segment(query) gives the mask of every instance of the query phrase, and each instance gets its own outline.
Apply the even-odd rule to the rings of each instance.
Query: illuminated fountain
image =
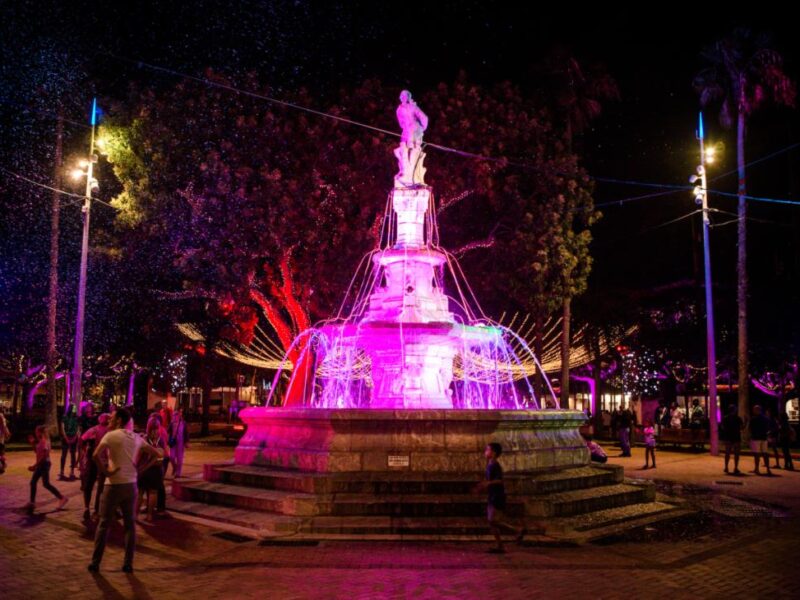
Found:
[[[318,408],[428,409],[505,409],[538,408],[538,403],[526,372],[536,359],[523,342],[522,347],[528,356],[519,357],[509,342],[514,333],[480,315],[465,295],[468,285],[461,278],[456,261],[435,243],[436,226],[432,189],[420,182],[400,186],[401,178],[391,194],[385,220],[389,225],[384,246],[368,254],[365,269],[354,282],[339,313],[348,313],[303,333],[294,343],[302,348],[296,363],[314,366],[294,370],[284,397],[300,399],[297,404]],[[456,282],[457,297],[448,296],[445,291],[446,273]]]
[[[438,231],[432,189],[424,183],[422,136],[429,120],[404,90],[396,115],[403,131],[400,144],[394,151],[399,167],[387,204],[380,245],[362,260],[337,316],[297,336],[290,354],[296,357],[295,364],[284,363],[277,373],[268,406],[248,409],[240,414],[248,428],[236,451],[236,462],[326,471],[384,471],[388,469],[458,471],[480,469],[482,447],[491,439],[503,443],[508,451],[506,462],[513,471],[587,463],[588,455],[577,428],[585,421],[582,412],[561,410],[550,386],[549,411],[528,380],[532,366],[539,363],[526,344],[510,330],[488,319],[482,312],[454,258],[438,245]],[[444,282],[451,281],[456,292],[448,296]]]
[[[358,537],[365,535],[462,536],[486,533],[484,497],[469,493],[485,467],[483,451],[488,441],[502,444],[509,513],[526,519],[529,528],[538,532],[575,530],[575,539],[590,539],[592,530],[603,533],[607,525],[642,515],[670,515],[675,507],[654,502],[654,488],[624,483],[621,466],[590,467],[588,450],[578,428],[586,421],[583,412],[560,409],[550,384],[548,403],[537,397],[527,378],[542,366],[519,335],[483,316],[454,258],[439,246],[432,189],[425,185],[421,139],[428,119],[404,91],[397,116],[404,133],[395,154],[400,167],[388,200],[380,246],[363,258],[337,316],[299,335],[289,352],[295,364],[284,359],[278,370],[267,406],[245,409],[240,415],[247,427],[231,463],[205,465],[203,480],[178,478],[173,481],[174,509],[254,529],[261,535]],[[455,295],[446,295],[445,282],[454,287]]]

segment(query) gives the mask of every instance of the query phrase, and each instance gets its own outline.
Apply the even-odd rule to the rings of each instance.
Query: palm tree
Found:
[[[573,154],[574,137],[582,133],[591,121],[599,117],[602,111],[601,101],[619,99],[619,90],[615,80],[599,65],[594,65],[588,69],[584,69],[576,58],[565,48],[556,48],[544,64],[544,71],[551,80],[550,87],[554,92],[553,103],[557,112],[564,123],[564,137],[567,154]],[[561,377],[561,405],[566,406],[569,396],[569,370],[570,334],[572,291],[569,282],[572,273],[565,273],[566,284],[562,302]]]
[[[695,78],[693,84],[700,96],[701,106],[720,103],[720,121],[724,128],[731,128],[736,122],[737,142],[738,197],[737,286],[738,324],[738,387],[739,415],[747,416],[749,400],[747,320],[746,219],[745,140],[747,119],[770,98],[778,105],[793,106],[796,92],[794,83],[783,70],[782,56],[773,48],[769,37],[764,34],[755,34],[747,28],[737,28],[729,35],[716,42],[701,54],[708,64]]]

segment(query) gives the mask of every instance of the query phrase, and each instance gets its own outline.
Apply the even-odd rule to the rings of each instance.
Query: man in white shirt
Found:
[[[96,531],[94,552],[88,568],[89,572],[98,572],[104,551],[110,522],[114,519],[118,507],[122,510],[125,533],[125,555],[122,572],[133,573],[133,559],[135,544],[135,525],[134,518],[137,495],[137,471],[136,464],[140,451],[161,458],[162,452],[146,443],[142,438],[133,432],[133,422],[130,414],[125,408],[118,408],[112,419],[110,428],[96,447],[92,457],[99,471],[107,480],[100,504],[100,521]],[[106,449],[109,463],[107,468],[100,459],[102,451]]]

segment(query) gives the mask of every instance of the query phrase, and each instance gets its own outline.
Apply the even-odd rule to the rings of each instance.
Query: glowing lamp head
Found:
[[[82,169],[76,168],[71,171],[71,176],[73,180],[77,181],[81,179],[85,174],[85,173]]]

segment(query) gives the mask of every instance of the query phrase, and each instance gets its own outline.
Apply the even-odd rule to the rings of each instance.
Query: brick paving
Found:
[[[486,555],[483,543],[323,542],[316,546],[262,545],[256,540],[239,541],[218,537],[220,529],[173,515],[151,525],[139,524],[134,575],[121,574],[122,546],[121,528],[114,528],[99,576],[85,571],[92,548],[92,532],[81,523],[82,505],[78,482],[53,482],[70,500],[65,510],[55,512],[55,500],[40,488],[40,505],[32,518],[19,509],[26,502],[32,452],[9,452],[9,470],[0,480],[0,599],[93,598],[184,598],[357,598],[610,598],[800,598],[800,584],[795,565],[800,519],[800,473],[777,472],[780,477],[742,477],[734,487],[724,483],[721,458],[675,452],[659,452],[657,470],[639,471],[644,459],[636,449],[631,459],[610,459],[626,466],[626,475],[670,481],[679,486],[703,486],[740,499],[780,505],[782,518],[755,517],[738,520],[736,526],[686,541],[621,541],[613,544],[576,547],[510,547],[506,556]],[[232,448],[195,447],[188,450],[186,472],[199,472],[203,463],[232,457]],[[752,465],[745,458],[741,464],[748,470]]]

